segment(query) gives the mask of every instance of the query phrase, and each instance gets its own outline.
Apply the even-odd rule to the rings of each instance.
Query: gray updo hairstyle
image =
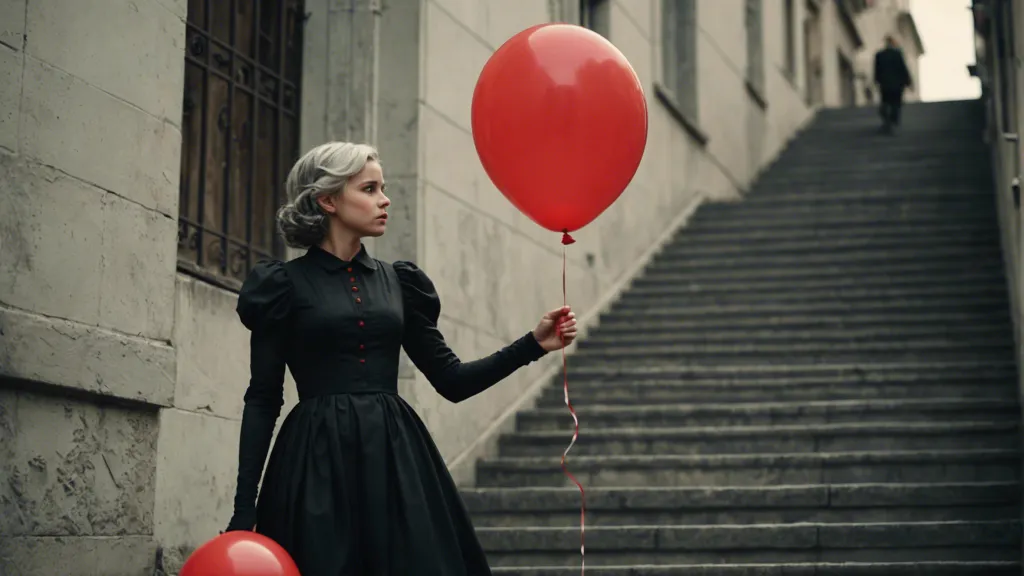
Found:
[[[342,142],[328,142],[311,149],[296,162],[288,174],[285,185],[289,202],[279,209],[276,217],[278,229],[287,245],[294,248],[307,248],[319,244],[324,238],[328,229],[328,217],[316,201],[319,197],[340,192],[350,177],[361,171],[368,161],[379,161],[378,151],[371,145]]]

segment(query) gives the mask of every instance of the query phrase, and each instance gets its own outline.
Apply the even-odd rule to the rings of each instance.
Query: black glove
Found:
[[[255,508],[247,508],[249,509],[236,510],[230,520],[225,532],[241,530],[252,531],[256,524],[256,520],[257,516]]]

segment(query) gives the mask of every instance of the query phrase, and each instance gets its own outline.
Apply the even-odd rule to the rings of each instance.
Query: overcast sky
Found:
[[[967,66],[975,61],[974,49],[973,26],[969,9],[970,0],[911,0],[911,11],[926,51],[919,61],[919,83],[922,100],[928,101],[969,99],[980,96],[980,87],[977,80],[969,76]]]

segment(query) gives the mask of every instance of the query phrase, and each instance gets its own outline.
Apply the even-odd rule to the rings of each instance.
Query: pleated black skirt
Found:
[[[491,573],[464,504],[441,456],[421,419],[399,395],[390,393],[334,394],[302,400],[285,418],[270,456],[258,499],[257,531],[275,540],[291,554],[303,576],[487,576]]]

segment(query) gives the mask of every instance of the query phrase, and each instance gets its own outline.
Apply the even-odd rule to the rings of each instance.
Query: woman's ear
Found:
[[[318,197],[316,200],[321,209],[328,214],[333,214],[337,212],[337,207],[335,203],[335,194],[325,194]]]

